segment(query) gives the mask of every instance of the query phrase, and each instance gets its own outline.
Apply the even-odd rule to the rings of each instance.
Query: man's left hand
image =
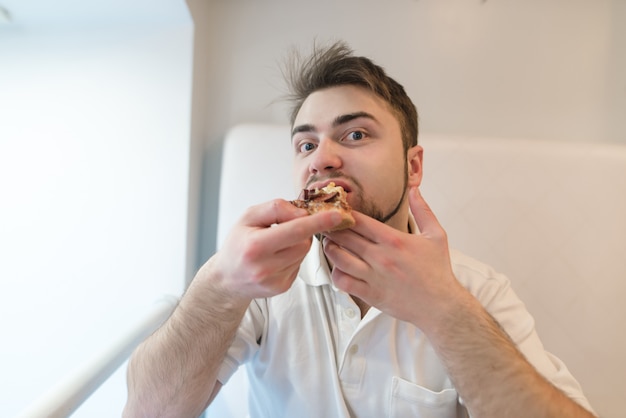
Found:
[[[410,209],[420,231],[413,234],[402,232],[358,212],[353,212],[357,224],[351,229],[328,234],[323,241],[325,254],[333,265],[332,278],[338,288],[361,299],[368,304],[396,318],[414,323],[418,327],[436,326],[437,319],[446,317],[445,310],[454,308],[454,295],[465,290],[457,281],[452,271],[446,233],[416,187],[409,191]]]

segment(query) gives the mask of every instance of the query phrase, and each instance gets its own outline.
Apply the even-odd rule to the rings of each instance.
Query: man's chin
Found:
[[[380,222],[384,222],[385,217],[380,211],[370,208],[369,208],[352,207],[353,210],[363,214]]]

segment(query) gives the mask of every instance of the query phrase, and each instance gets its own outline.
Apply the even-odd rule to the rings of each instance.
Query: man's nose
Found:
[[[330,139],[326,139],[320,141],[312,156],[312,158],[310,162],[309,171],[314,174],[322,173],[326,171],[332,171],[341,167],[342,161],[340,154],[340,145]]]

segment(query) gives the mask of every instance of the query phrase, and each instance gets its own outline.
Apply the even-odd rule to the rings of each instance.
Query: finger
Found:
[[[353,210],[352,214],[355,220],[355,225],[348,230],[344,230],[331,233],[329,235],[333,237],[340,236],[346,236],[351,233],[355,233],[374,243],[380,242],[381,237],[385,237],[385,230],[389,228],[384,224],[368,216]]]
[[[300,217],[276,224],[272,227],[259,231],[259,240],[269,240],[275,245],[277,250],[288,248],[299,242],[306,239],[310,239],[313,235],[329,230],[341,223],[342,218],[340,213],[333,211],[326,211],[312,215]]]
[[[409,203],[411,212],[421,233],[426,235],[435,236],[439,236],[443,230],[434,213],[425,200],[424,200],[418,187],[412,187],[409,192]]]
[[[347,268],[348,263],[354,263],[354,259],[364,260],[362,262],[368,264],[372,257],[372,251],[380,251],[380,245],[371,241],[354,231],[350,230],[345,230],[326,234],[323,242],[325,252],[333,262],[339,265],[343,268]],[[356,274],[356,271],[350,271],[351,274]]]
[[[370,265],[362,258],[362,254],[357,252],[352,252],[348,249],[339,245],[330,238],[326,237],[323,240],[323,245],[324,253],[328,258],[332,262],[333,266],[355,277],[362,279],[366,278],[371,269]]]
[[[265,261],[256,272],[257,277],[262,277],[266,279],[270,277],[280,278],[280,281],[285,283],[285,285],[290,286],[298,272],[302,261],[310,249],[311,240],[309,240],[277,252],[274,257],[266,257]]]
[[[244,214],[242,218],[242,222],[249,226],[264,227],[268,227],[274,224],[278,224],[300,217],[308,215],[308,212],[304,209],[298,208],[287,201],[282,199],[277,199],[257,205],[256,205],[248,209]]]
[[[294,268],[299,268],[299,266],[311,247],[312,238],[299,242],[287,248],[281,250],[277,252],[275,257],[270,257],[267,262],[277,268],[283,265],[285,270],[290,270]]]
[[[356,278],[346,273],[338,268],[334,268],[331,274],[331,278],[337,288],[353,296],[355,296],[367,302],[370,287],[368,283],[362,280]]]

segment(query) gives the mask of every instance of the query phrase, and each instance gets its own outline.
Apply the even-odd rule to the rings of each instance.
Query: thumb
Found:
[[[409,203],[411,212],[421,233],[428,235],[439,235],[443,230],[434,213],[422,196],[418,186],[413,186],[409,192]]]

